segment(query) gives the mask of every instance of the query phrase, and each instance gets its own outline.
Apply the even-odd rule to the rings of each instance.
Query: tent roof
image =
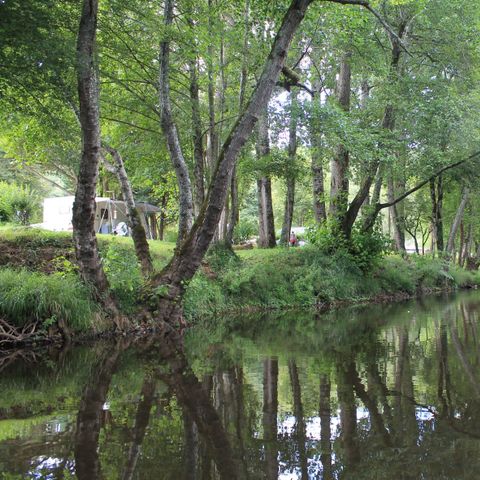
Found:
[[[142,212],[147,213],[154,213],[162,211],[160,208],[154,205],[144,202],[137,202],[137,206]],[[125,202],[120,200],[114,200],[108,197],[96,197],[95,201],[98,204],[107,204],[112,203],[119,206],[125,206]],[[45,200],[57,200],[59,201],[64,200],[70,202],[74,200],[75,196],[65,196],[61,197],[51,197],[43,199]]]

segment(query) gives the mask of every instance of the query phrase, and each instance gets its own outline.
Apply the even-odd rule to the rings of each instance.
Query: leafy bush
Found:
[[[38,209],[39,205],[38,199],[34,192],[28,187],[0,182],[0,221],[8,221],[21,224],[22,225],[28,225],[32,217]]]
[[[251,219],[241,219],[239,223],[235,226],[233,238],[233,243],[238,244],[245,242],[257,234],[258,230],[257,224]]]
[[[135,304],[140,292],[142,284],[142,278],[140,268],[138,264],[134,250],[130,245],[122,243],[114,238],[101,253],[103,265],[112,290],[118,299],[122,307],[126,309],[130,308]]]
[[[366,233],[357,228],[353,229],[350,239],[346,239],[337,222],[329,221],[321,225],[309,228],[306,234],[307,240],[312,244],[318,247],[319,251],[327,255],[334,255],[339,254],[350,259],[351,263],[356,265],[364,271],[371,270],[376,261],[389,251],[390,240],[380,232],[376,230]]]
[[[0,269],[0,315],[16,326],[22,326],[31,321],[41,321],[48,325],[61,319],[71,328],[78,331],[82,331],[91,328],[98,313],[97,308],[91,300],[89,290],[74,275],[47,275],[29,272],[24,270]]]

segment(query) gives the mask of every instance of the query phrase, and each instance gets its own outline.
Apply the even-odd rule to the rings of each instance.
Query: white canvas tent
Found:
[[[72,231],[72,212],[74,196],[61,197],[45,198],[43,204],[43,222],[40,227],[50,230],[57,231]],[[97,233],[110,234],[114,232],[118,224],[122,222],[127,223],[127,212],[125,202],[111,199],[107,197],[96,197],[95,229]],[[142,214],[142,222],[146,230],[148,238],[153,238],[150,229],[145,217],[149,215],[153,215],[161,210],[157,207],[147,203],[138,203],[137,208]]]

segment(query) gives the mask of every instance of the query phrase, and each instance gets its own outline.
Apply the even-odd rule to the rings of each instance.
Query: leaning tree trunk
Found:
[[[81,126],[82,140],[82,152],[72,218],[73,234],[76,256],[82,278],[93,287],[97,299],[112,317],[117,328],[125,327],[125,321],[120,314],[115,301],[109,292],[109,285],[100,260],[94,225],[96,209],[95,199],[98,176],[101,142],[99,118],[99,96],[97,72],[94,61],[96,44],[96,28],[98,9],[98,0],[84,0],[83,5],[77,41],[77,76],[79,100],[79,118]]]
[[[166,139],[167,147],[175,171],[179,189],[179,221],[177,247],[179,246],[187,236],[191,228],[193,217],[193,199],[189,173],[187,165],[184,158],[179,139],[177,129],[172,117],[170,99],[169,68],[169,60],[170,42],[167,35],[160,45],[159,64],[160,62],[159,77],[159,97],[161,113],[161,127]],[[173,1],[166,0],[164,10],[164,19],[166,28],[169,29],[173,20]]]
[[[280,240],[280,244],[287,245],[289,241],[292,225],[294,208],[295,190],[295,181],[294,166],[296,161],[297,141],[297,95],[295,90],[291,90],[291,107],[289,129],[288,160],[290,172],[288,173],[287,182],[287,188],[284,211],[284,215]]]
[[[125,169],[123,160],[119,152],[115,149],[109,146],[104,145],[105,150],[111,155],[114,161],[113,169],[119,181],[121,187],[122,195],[126,205],[127,218],[130,229],[138,261],[140,262],[142,273],[147,278],[153,271],[153,265],[145,230],[141,220],[141,214],[136,207],[134,196],[128,176]]]
[[[272,197],[271,186],[271,179],[263,175],[257,182],[258,213],[259,233],[259,237],[258,246],[262,248],[272,248],[276,246]],[[256,150],[258,161],[270,154],[270,149],[268,131],[268,112],[266,107],[264,113],[259,117],[257,125],[257,135]]]
[[[375,176],[381,173],[381,162],[377,156],[371,164],[364,180],[361,185],[359,190],[349,206],[341,227],[346,238],[350,238],[354,224],[361,208],[369,194],[371,186],[375,180]],[[406,22],[402,21],[400,25],[396,36],[390,35],[390,39],[392,47],[391,52],[391,58],[389,68],[389,80],[394,83],[398,82],[399,69],[402,50],[401,42],[406,34]],[[393,131],[395,126],[395,111],[392,103],[387,103],[384,112],[382,123],[382,129],[390,131]],[[363,220],[362,226],[362,230],[366,232],[371,230],[375,224],[379,212],[372,200],[370,212]],[[378,187],[381,188],[381,182]]]
[[[264,65],[263,71],[246,108],[228,136],[221,150],[208,193],[205,207],[201,212],[194,225],[188,238],[175,253],[174,257],[161,273],[152,280],[152,288],[163,284],[167,287],[158,298],[155,309],[158,313],[158,320],[174,321],[178,319],[179,312],[179,301],[184,292],[185,285],[193,276],[199,267],[213,236],[224,205],[232,172],[240,152],[250,136],[256,121],[266,107],[284,64],[290,43],[307,10],[311,0],[293,0],[283,19],[281,26],[273,43],[271,51]]]
[[[348,206],[348,202],[349,182],[348,178],[349,160],[349,152],[343,143],[337,145],[334,157],[331,162],[331,172],[330,201],[329,214],[331,218],[342,221],[346,214]],[[350,100],[351,72],[350,61],[351,55],[348,51],[342,58],[340,64],[340,69],[337,81],[336,90],[337,98],[339,105],[343,111],[348,112],[350,109]]]
[[[462,193],[461,201],[457,210],[455,216],[454,220],[451,226],[446,250],[447,256],[450,257],[452,256],[454,248],[455,238],[464,214],[465,208],[468,200],[469,194],[469,189],[466,187],[464,187]]]

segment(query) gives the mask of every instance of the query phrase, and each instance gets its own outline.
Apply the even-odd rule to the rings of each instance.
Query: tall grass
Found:
[[[98,309],[90,298],[90,291],[73,275],[45,275],[40,273],[23,270],[7,269],[0,269],[0,315],[14,325],[20,327],[32,321],[41,321],[45,327],[62,319],[72,329],[76,331],[84,331],[94,326],[95,319],[98,318]]]

